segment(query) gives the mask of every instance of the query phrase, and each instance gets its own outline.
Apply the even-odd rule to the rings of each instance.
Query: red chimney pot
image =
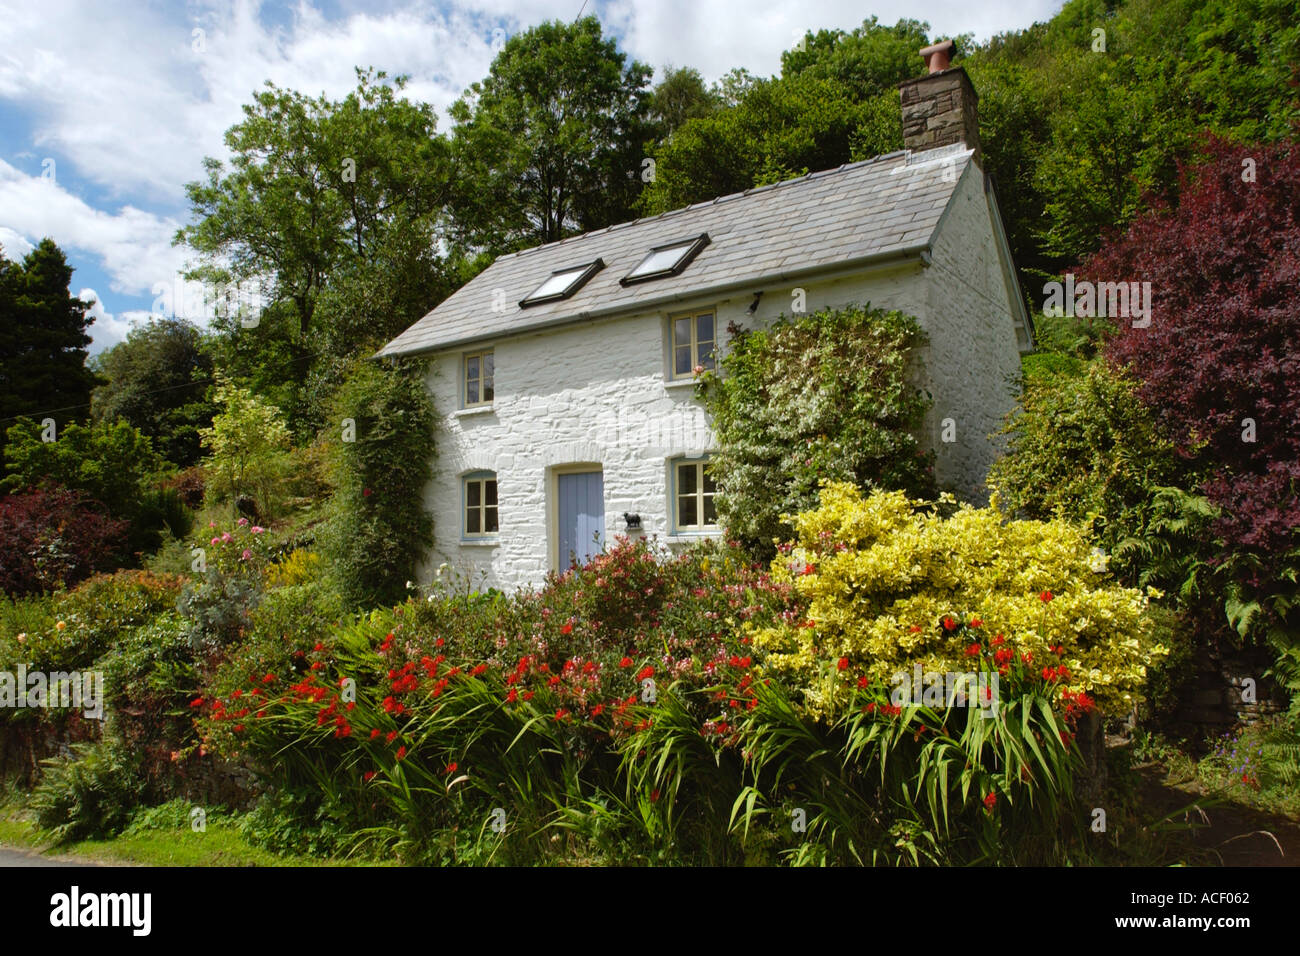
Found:
[[[924,48],[919,51],[921,56],[925,59],[927,68],[930,74],[938,73],[948,69],[952,58],[955,54],[955,44],[951,39]]]

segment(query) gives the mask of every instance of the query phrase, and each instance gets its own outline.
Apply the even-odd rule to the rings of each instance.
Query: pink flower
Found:
[[[242,553],[241,560],[247,561],[252,558],[252,553],[250,549],[245,549]]]
[[[250,530],[254,534],[258,534],[262,533],[266,530],[260,526],[253,525]]]
[[[248,525],[248,520],[244,517],[240,517],[237,522],[237,526],[243,527]]]
[[[211,529],[215,529],[216,527],[215,521],[210,521],[209,524],[209,528]]]
[[[220,543],[220,539],[216,537],[211,539],[211,545],[215,546]]]
[[[231,541],[232,537],[228,531],[221,536],[221,540],[223,543],[227,543]]]

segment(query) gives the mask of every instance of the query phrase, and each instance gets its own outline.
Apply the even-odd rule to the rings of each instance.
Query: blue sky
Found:
[[[240,107],[265,80],[314,95],[344,96],[355,84],[355,65],[411,75],[407,96],[434,104],[444,129],[447,106],[470,84],[487,73],[496,40],[544,20],[576,17],[583,0],[477,0],[473,3],[324,0],[283,3],[225,0],[91,2],[86,0],[0,0],[0,245],[15,259],[48,234],[64,249],[74,267],[73,292],[95,297],[94,353],[123,339],[132,322],[147,318],[160,286],[173,285],[188,256],[171,238],[189,219],[183,184],[200,176],[203,156],[226,157],[221,134],[241,117]],[[973,33],[980,39],[1051,17],[1061,0],[894,0],[866,3],[843,0],[587,0],[586,12],[596,14],[624,51],[653,66],[693,66],[710,80],[739,65],[763,76],[778,71],[781,52],[807,29],[852,28],[871,15],[888,24],[905,17],[929,21],[934,37]]]

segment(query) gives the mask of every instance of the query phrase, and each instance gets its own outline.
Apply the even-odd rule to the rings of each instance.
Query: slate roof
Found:
[[[591,317],[648,310],[678,300],[750,285],[756,293],[762,286],[875,259],[916,254],[929,245],[972,151],[959,144],[918,153],[903,151],[731,195],[502,256],[378,352],[378,356],[395,356],[442,349]],[[619,283],[653,247],[693,237],[706,232],[711,241],[680,275],[623,286]],[[521,309],[518,303],[555,271],[592,262],[601,257],[606,265],[570,298]],[[504,292],[504,312],[492,308],[503,300],[496,290]]]

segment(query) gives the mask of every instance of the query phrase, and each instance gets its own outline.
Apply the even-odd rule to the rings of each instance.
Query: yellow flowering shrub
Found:
[[[285,557],[280,563],[269,565],[266,571],[268,587],[277,588],[299,585],[316,580],[322,571],[323,561],[318,553],[297,547]]]
[[[844,676],[886,681],[919,663],[924,670],[966,672],[974,669],[972,635],[983,635],[981,655],[1000,651],[999,663],[1012,655],[1017,666],[1064,665],[1067,675],[1059,680],[1063,689],[1091,694],[1104,711],[1136,698],[1144,682],[1147,668],[1169,652],[1154,639],[1147,601],[1159,592],[1120,587],[1110,579],[1086,529],[1065,520],[1006,521],[995,506],[938,509],[897,492],[875,492],[865,497],[850,483],[828,483],[822,490],[819,507],[794,517],[795,541],[782,547],[772,566],[773,583],[790,585],[807,607],[806,619],[751,626],[750,637],[763,654],[763,670],[801,689],[811,712],[828,713]]]

